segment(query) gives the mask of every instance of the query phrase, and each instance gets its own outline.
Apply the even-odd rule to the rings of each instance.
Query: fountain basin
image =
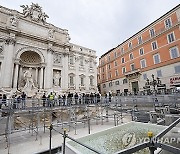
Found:
[[[154,124],[146,123],[134,122],[130,122],[125,124],[118,126],[113,127],[97,133],[91,134],[81,138],[77,139],[80,142],[93,148],[99,152],[105,154],[112,154],[119,151],[133,146],[137,144],[142,143],[149,141],[149,139],[146,132],[151,131],[155,135],[162,131],[162,130],[166,128],[166,126],[163,126]],[[92,151],[72,141],[68,141],[66,144],[66,149],[65,149],[67,154],[95,154]],[[149,152],[148,148],[147,148],[136,152],[140,154],[144,154]]]

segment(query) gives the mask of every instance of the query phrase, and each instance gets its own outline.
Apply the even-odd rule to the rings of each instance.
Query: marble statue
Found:
[[[26,84],[25,83],[24,89],[31,90],[34,88],[35,88],[35,86],[33,80],[32,72],[32,68],[30,68],[24,72],[24,76]]]
[[[59,86],[60,82],[59,84],[60,78],[60,72],[59,74],[58,70],[54,76],[54,86]]]

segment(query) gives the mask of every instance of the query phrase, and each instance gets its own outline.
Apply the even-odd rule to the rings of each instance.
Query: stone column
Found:
[[[79,88],[81,80],[80,82],[80,80],[79,73],[80,75],[79,70],[79,60],[77,57],[75,60],[75,65],[74,63],[75,67],[75,74],[76,80],[75,78],[76,82],[75,80],[76,91],[77,91],[81,90]]]
[[[45,89],[51,89],[52,88],[53,80],[53,51],[50,47],[47,51],[47,62],[45,70],[45,82],[44,83]]]
[[[38,84],[38,68],[36,66],[35,71],[35,79],[37,86]]]
[[[43,87],[43,76],[44,72],[43,74],[44,68],[45,67],[41,67],[40,72],[40,89],[44,88]]]
[[[13,84],[13,88],[17,89],[18,76],[19,68],[19,64],[15,64],[14,78]]]
[[[3,71],[2,75],[3,75],[2,79],[1,83],[2,81],[2,87],[5,88],[12,88],[12,79],[13,75],[14,63],[13,61],[15,41],[15,35],[13,34],[11,34],[9,35],[14,37],[10,37],[5,40],[5,45],[6,43],[5,47],[4,58],[2,65],[2,73]]]
[[[68,75],[69,71],[68,73],[68,66],[69,68],[68,63],[68,54],[64,53],[63,56],[64,54],[63,63],[62,76],[61,81],[62,79],[62,90],[67,90],[68,89],[68,85],[69,81]]]
[[[22,77],[22,68],[21,64],[19,70],[19,74],[18,85],[22,84],[21,83]],[[18,87],[19,89],[19,86]]]

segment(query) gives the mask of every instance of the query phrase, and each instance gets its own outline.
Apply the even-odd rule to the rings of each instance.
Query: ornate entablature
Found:
[[[38,22],[42,22],[44,25],[46,22],[46,18],[49,18],[49,16],[43,12],[41,7],[36,3],[37,4],[32,3],[30,6],[26,5],[21,5],[22,9],[23,7],[23,12],[24,18],[28,17],[32,19],[31,20]]]

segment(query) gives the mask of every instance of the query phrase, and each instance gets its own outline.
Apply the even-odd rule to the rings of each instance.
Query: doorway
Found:
[[[134,81],[136,82],[131,82],[132,84],[132,91],[134,92],[135,96],[139,90],[138,81]]]

